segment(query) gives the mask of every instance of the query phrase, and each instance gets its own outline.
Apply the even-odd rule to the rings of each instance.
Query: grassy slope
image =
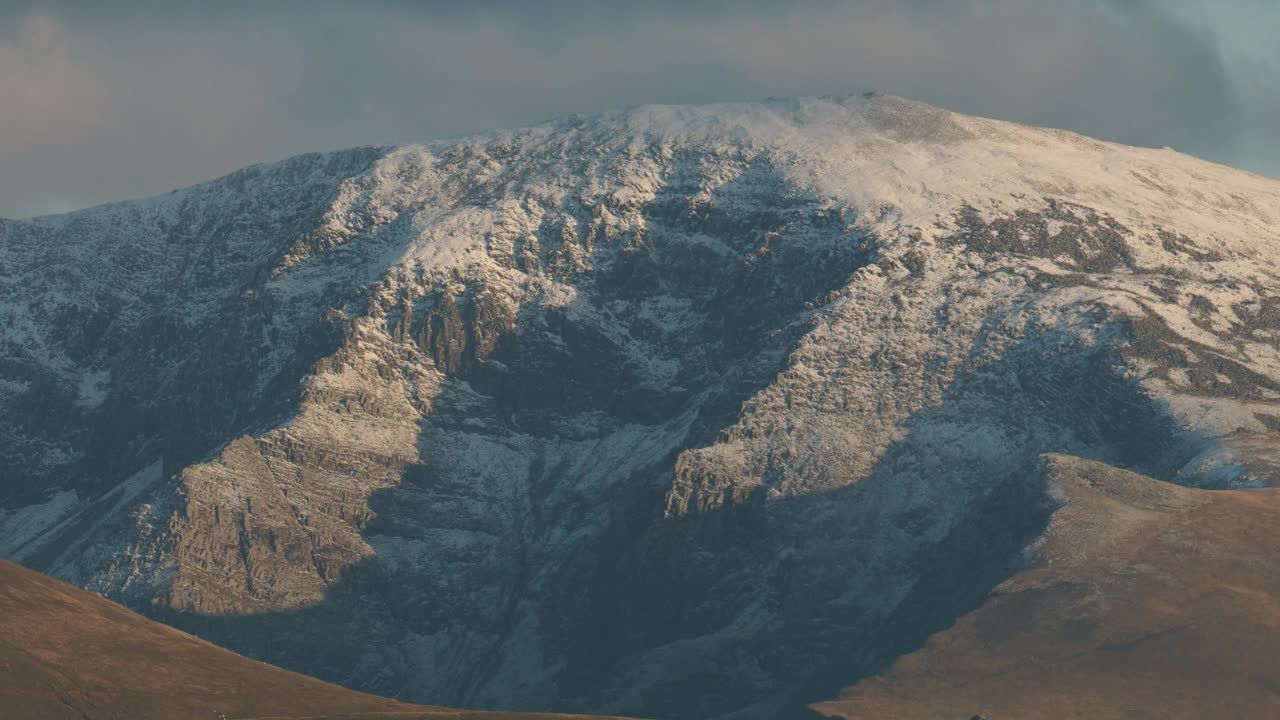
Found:
[[[1056,512],[1032,566],[1009,580],[983,605],[884,672],[845,691],[842,698],[813,707],[832,717],[892,720],[981,717],[987,720],[1143,720],[1280,717],[1280,502],[1280,489],[1212,492],[1183,488],[1076,458],[1056,456],[1049,459],[1050,486],[1065,504]]]
[[[249,659],[143,617],[98,596],[11,563],[0,561],[0,717],[32,720],[171,720],[183,718],[319,718],[349,720],[449,718],[455,720],[540,720],[566,716],[470,712],[409,705],[343,688]]]

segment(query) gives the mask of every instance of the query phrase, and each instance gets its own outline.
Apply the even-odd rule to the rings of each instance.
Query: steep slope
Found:
[[[1122,720],[1150,718],[1273,717],[1280,713],[1280,567],[1273,556],[1280,539],[1280,496],[1275,489],[1216,491],[1182,488],[1100,464],[1064,456],[1050,457],[1046,466],[1054,495],[1062,504],[1037,546],[1034,564],[1000,585],[984,604],[882,674],[858,684],[839,700],[817,706],[832,717],[896,720],[979,716],[988,718]]]
[[[107,600],[8,562],[0,560],[0,716],[30,720],[76,719],[169,720],[176,718],[368,718],[390,717],[415,719],[538,720],[536,716],[476,713],[409,705],[348,690],[250,660],[140,616]]]
[[[256,657],[365,689],[416,701],[482,707],[601,711],[665,717],[781,718],[877,669],[975,605],[1023,563],[1023,548],[1049,519],[1035,469],[1043,452],[1066,452],[1190,486],[1264,485],[1272,477],[1280,408],[1280,183],[1177,155],[966,116],[895,98],[849,97],[679,108],[647,107],[427,145],[306,156],[158,198],[0,226],[0,302],[13,321],[0,339],[1,552]]]

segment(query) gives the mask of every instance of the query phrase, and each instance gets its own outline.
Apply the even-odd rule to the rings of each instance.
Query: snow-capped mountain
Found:
[[[438,704],[700,718],[775,718],[881,667],[969,608],[1026,560],[1051,508],[1040,468],[1045,452],[1076,456],[1185,485],[1218,488],[1268,484],[1280,452],[1280,183],[1181,155],[967,116],[896,98],[860,96],[634,110],[561,119],[543,126],[421,145],[303,156],[158,197],[0,226],[0,552],[251,655],[367,690]]]

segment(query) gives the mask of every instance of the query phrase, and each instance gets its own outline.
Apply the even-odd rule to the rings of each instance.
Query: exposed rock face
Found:
[[[1175,155],[963,116],[890,97],[631,110],[440,144],[303,157],[155,199],[0,226],[0,304],[14,319],[0,339],[0,550],[256,657],[374,691],[440,704],[600,711],[658,717],[779,718],[876,669],[974,605],[1017,566],[1050,513],[1036,470],[1043,452],[1065,452],[1189,485],[1227,488],[1268,482],[1280,409],[1279,183]]]

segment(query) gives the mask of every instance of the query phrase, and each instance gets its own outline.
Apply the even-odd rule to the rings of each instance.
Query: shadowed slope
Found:
[[[327,718],[353,720],[380,718],[454,718],[458,720],[492,720],[522,718],[529,720],[567,716],[531,716],[461,711],[410,705],[347,689],[251,660],[140,616],[120,606],[65,583],[0,560],[0,717],[29,719],[132,720],[187,718]]]
[[[1209,491],[1175,486],[1094,462],[1055,454],[1046,461],[1051,491],[1063,505],[1050,523],[1031,566],[1001,585],[984,605],[931,639],[926,647],[899,660],[891,669],[846,691],[842,698],[814,707],[830,717],[914,720],[927,718],[1110,719],[1238,717],[1280,716],[1280,570],[1273,558],[1280,541],[1280,493],[1276,489]]]

